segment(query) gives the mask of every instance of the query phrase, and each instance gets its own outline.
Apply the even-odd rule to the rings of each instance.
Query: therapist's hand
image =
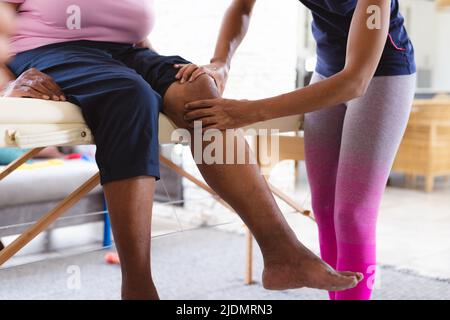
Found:
[[[3,92],[3,96],[8,97],[34,98],[39,99],[58,101],[66,101],[66,98],[61,89],[52,78],[36,69],[32,68],[23,73],[15,80],[10,82]]]
[[[220,94],[223,94],[226,84],[228,78],[229,68],[227,64],[222,62],[214,62],[208,65],[200,66],[193,64],[180,64],[173,66],[177,69],[180,69],[176,76],[176,79],[180,80],[180,83],[192,82],[202,75],[207,74],[213,78],[219,90]]]
[[[258,107],[252,101],[244,100],[216,99],[204,100],[190,103],[185,106],[185,120],[191,128],[194,128],[194,121],[202,121],[203,130],[214,129],[218,129],[220,130],[240,128],[260,121]]]

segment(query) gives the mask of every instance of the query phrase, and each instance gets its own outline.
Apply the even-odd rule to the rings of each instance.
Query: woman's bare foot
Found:
[[[263,285],[265,289],[272,290],[279,290],[296,289],[305,287],[325,290],[330,291],[339,291],[354,288],[363,278],[362,274],[354,272],[337,272],[305,247],[299,244],[298,248],[285,255],[284,259],[277,254],[278,257],[265,257],[265,266],[263,274]]]

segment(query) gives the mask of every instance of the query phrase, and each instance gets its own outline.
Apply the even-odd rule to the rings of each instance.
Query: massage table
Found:
[[[28,160],[40,152],[43,148],[51,146],[69,146],[94,144],[93,137],[82,116],[80,110],[77,106],[67,102],[54,102],[36,99],[14,98],[0,98],[0,147],[16,147],[30,150],[27,153],[6,167],[0,174],[0,182]],[[100,180],[98,172],[46,214],[8,246],[0,251],[0,266],[38,235],[44,231],[64,213],[99,184]],[[277,129],[281,132],[299,131],[301,123],[301,116],[294,116],[256,124],[251,129]],[[212,195],[220,202],[229,208],[208,185],[199,180],[165,157],[161,156],[160,159],[165,165]],[[179,143],[176,136],[172,140],[172,134],[176,128],[168,118],[161,113],[159,121],[159,138],[161,144],[168,144]],[[245,282],[248,284],[252,283],[252,251],[253,239],[251,234],[247,229],[247,264]],[[304,209],[280,190],[269,184],[274,194],[284,201],[291,207],[303,214],[309,216],[310,212]]]

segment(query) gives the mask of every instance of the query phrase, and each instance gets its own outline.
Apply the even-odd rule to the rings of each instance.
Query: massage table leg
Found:
[[[8,246],[3,249],[0,253],[0,266],[2,265],[38,235],[49,227],[53,222],[74,205],[100,183],[100,175],[97,173],[80,187],[62,201],[53,209],[46,214],[33,225],[24,232]]]

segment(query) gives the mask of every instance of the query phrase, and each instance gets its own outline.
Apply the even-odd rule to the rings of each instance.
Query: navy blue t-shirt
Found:
[[[316,70],[319,74],[328,77],[337,73],[344,68],[346,55],[347,42],[352,19],[358,0],[300,0],[303,4],[311,10],[313,15],[312,31],[317,43],[317,52],[318,60]],[[377,70],[375,76],[409,75],[416,72],[416,67],[414,57],[414,48],[406,31],[404,25],[404,19],[399,11],[399,4],[398,0],[391,0],[391,20],[390,24],[389,35],[386,40],[386,45]]]

